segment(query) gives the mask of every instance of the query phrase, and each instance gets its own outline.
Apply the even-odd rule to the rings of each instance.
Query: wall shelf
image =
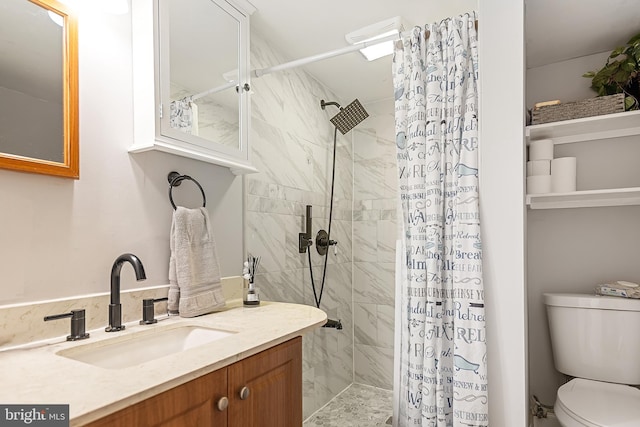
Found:
[[[623,188],[596,190],[579,191],[567,193],[554,193],[526,195],[526,204],[532,209],[549,209],[572,208],[615,206],[623,206],[640,205],[640,187],[634,187],[630,188]]]
[[[526,139],[528,145],[533,140],[551,139],[555,145],[608,139],[614,138],[640,135],[640,111],[626,112],[527,126],[526,131]],[[578,191],[567,193],[527,194],[526,203],[530,209],[550,209],[573,208],[640,205],[640,187],[630,187],[599,190]]]
[[[548,139],[552,139],[555,144],[562,144],[621,137],[636,135],[640,135],[640,111],[625,112],[556,122],[526,126],[526,135],[527,145],[531,140]]]

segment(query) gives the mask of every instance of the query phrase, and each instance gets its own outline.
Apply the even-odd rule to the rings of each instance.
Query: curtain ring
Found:
[[[177,208],[173,200],[172,191],[173,187],[177,187],[181,184],[184,179],[189,180],[193,182],[197,185],[201,192],[203,199],[203,207],[206,207],[206,198],[205,193],[202,187],[199,182],[188,175],[181,175],[177,172],[173,171],[168,174],[168,180],[170,185],[169,192],[169,198],[172,206],[175,211]]]

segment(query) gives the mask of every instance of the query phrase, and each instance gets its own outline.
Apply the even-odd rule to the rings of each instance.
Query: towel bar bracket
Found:
[[[177,171],[173,171],[168,174],[168,181],[170,185],[175,186],[180,186],[182,182],[182,179],[177,180],[174,184],[173,181],[177,178],[181,176],[180,173],[176,172]]]
[[[203,200],[203,207],[206,207],[206,198],[205,193],[202,187],[197,180],[188,175],[182,175],[175,171],[169,173],[167,178],[169,182],[169,198],[172,206],[175,211],[177,209],[176,205],[173,200],[172,191],[173,188],[179,186],[185,179],[194,182],[200,190]]]

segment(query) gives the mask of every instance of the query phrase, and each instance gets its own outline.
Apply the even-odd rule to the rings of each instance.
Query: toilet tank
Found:
[[[617,383],[636,385],[640,384],[640,300],[582,294],[544,293],[544,302],[546,307],[555,366],[557,370],[570,376]]]

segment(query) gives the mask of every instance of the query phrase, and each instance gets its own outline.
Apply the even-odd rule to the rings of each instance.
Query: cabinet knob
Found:
[[[246,400],[249,396],[250,392],[248,386],[247,388],[246,386],[242,388],[239,393],[239,396],[241,400]]]
[[[226,410],[229,404],[229,401],[227,397],[225,396],[219,399],[217,403],[217,409],[222,412]]]

